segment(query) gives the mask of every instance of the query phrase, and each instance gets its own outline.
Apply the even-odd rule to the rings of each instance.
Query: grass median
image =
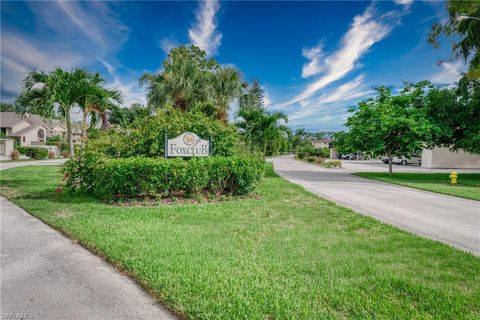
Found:
[[[362,172],[353,174],[361,177],[373,179],[414,188],[438,193],[480,201],[480,173],[458,173],[458,184],[454,186],[450,185],[449,173],[393,173],[391,177],[387,173],[371,172]]]
[[[61,230],[133,277],[169,308],[188,318],[215,319],[260,319],[383,318],[480,318],[480,258],[440,243],[418,237],[322,199],[274,175],[271,164],[267,164],[267,172],[256,196],[213,203],[148,206],[116,206],[103,203],[89,196],[54,192],[61,178],[60,168],[43,166],[15,168],[1,172],[1,194],[53,227]]]

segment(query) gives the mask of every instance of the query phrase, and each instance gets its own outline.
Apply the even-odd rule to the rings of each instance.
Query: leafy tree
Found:
[[[344,146],[351,150],[357,150],[369,153],[375,156],[387,155],[389,162],[389,174],[392,174],[392,157],[397,156],[407,156],[412,153],[419,152],[425,145],[430,145],[434,129],[427,118],[420,102],[425,100],[424,88],[426,83],[421,83],[414,85],[408,85],[400,95],[392,96],[390,89],[383,87],[377,88],[377,97],[360,102],[357,108],[350,111],[354,113],[348,118],[345,126],[350,130],[344,135],[340,135],[345,142]]]
[[[1,102],[0,103],[0,112],[15,112],[15,105],[13,103]]]
[[[463,58],[464,61],[468,61],[471,58],[467,77],[474,79],[480,79],[480,2],[468,0],[448,0],[446,4],[449,16],[445,22],[433,24],[428,41],[435,47],[439,47],[439,36],[444,35],[450,37],[452,46],[452,59]]]
[[[93,75],[81,69],[75,69],[69,72],[58,68],[49,73],[34,71],[30,72],[24,80],[24,86],[23,90],[16,101],[16,108],[18,113],[23,114],[32,111],[46,118],[50,119],[55,117],[57,113],[61,116],[65,123],[67,128],[67,134],[70,151],[70,156],[74,157],[74,148],[72,136],[72,130],[71,111],[74,106],[79,104],[89,91],[89,81]]]
[[[456,87],[440,89],[436,88],[429,91],[425,107],[425,111],[428,118],[436,128],[434,139],[435,145],[448,147],[453,150],[457,150],[462,149],[474,153],[480,153],[480,80],[471,79],[467,77],[461,79]]]
[[[221,120],[226,121],[230,104],[234,99],[239,97],[241,93],[242,85],[240,73],[234,67],[226,67],[222,68],[213,58],[207,59],[206,53],[194,45],[188,47],[182,46],[172,49],[169,54],[167,59],[163,62],[163,68],[161,72],[156,74],[144,74],[140,79],[140,83],[147,85],[147,99],[149,107],[164,109],[170,105],[184,112],[192,108],[195,104],[200,102],[211,101],[215,107],[216,111],[216,118]]]
[[[243,83],[243,93],[240,97],[239,102],[239,109],[250,108],[264,108],[264,92],[261,86],[259,81],[255,79],[251,84]]]
[[[130,107],[120,108],[115,108],[111,111],[109,121],[111,124],[115,124],[125,128],[131,124],[137,119],[144,118],[148,117],[152,115],[152,110],[139,103],[133,103]]]

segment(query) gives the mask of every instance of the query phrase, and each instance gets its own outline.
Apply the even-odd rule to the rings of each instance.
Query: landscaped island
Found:
[[[119,206],[99,202],[96,198],[80,193],[55,192],[62,175],[62,168],[33,166],[3,171],[0,179],[1,194],[53,227],[61,230],[133,277],[172,310],[191,318],[245,319],[292,318],[314,319],[329,318],[431,318],[472,319],[480,317],[480,259],[444,244],[413,235],[322,199],[274,175],[271,164],[267,164],[266,176],[258,186],[258,196],[213,203],[148,206]]]
[[[356,173],[354,174],[361,177],[374,179],[382,181],[401,185],[418,189],[440,193],[480,201],[480,173],[463,173],[459,174],[458,184],[454,186],[450,185],[449,180],[449,173],[396,173],[390,176],[385,173],[381,173],[377,172],[373,173],[366,172]]]

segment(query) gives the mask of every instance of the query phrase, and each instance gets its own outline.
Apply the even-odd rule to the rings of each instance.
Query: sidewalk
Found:
[[[21,314],[27,319],[97,319],[101,320],[118,319],[176,319],[173,315],[150,297],[134,281],[118,272],[100,258],[67,238],[4,198],[0,197],[1,251],[1,309],[2,317],[12,315],[12,319],[21,319]],[[19,162],[14,164],[24,165]]]

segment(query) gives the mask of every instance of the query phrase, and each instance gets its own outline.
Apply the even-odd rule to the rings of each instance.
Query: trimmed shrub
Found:
[[[162,197],[181,196],[190,197],[200,193],[242,195],[252,191],[263,175],[264,165],[260,158],[252,157],[219,157],[193,158],[189,160],[138,157],[118,159],[111,159],[95,154],[89,154],[67,162],[65,167],[66,187],[70,189],[80,189],[106,199],[145,197]]]
[[[18,147],[17,145],[16,150],[18,150],[19,154],[24,155],[26,155],[26,151],[27,147],[19,146]]]
[[[342,166],[342,161],[338,160],[329,160],[324,163],[324,166],[327,168],[341,168]]]
[[[314,156],[310,156],[306,158],[307,162],[313,163],[316,162],[316,157]]]
[[[69,151],[65,150],[64,149],[61,153],[62,157],[66,158],[70,157],[70,155]]]
[[[325,158],[321,157],[316,157],[315,162],[320,164],[324,164],[325,162]]]
[[[50,159],[54,159],[55,157],[55,153],[53,151],[49,150],[48,153],[48,158]]]
[[[25,150],[25,154],[30,158],[39,160],[44,159],[46,159],[48,155],[48,151],[46,148],[34,147],[27,147]]]
[[[10,156],[12,160],[18,160],[20,156],[20,154],[18,150],[16,149],[15,149],[11,151]]]

